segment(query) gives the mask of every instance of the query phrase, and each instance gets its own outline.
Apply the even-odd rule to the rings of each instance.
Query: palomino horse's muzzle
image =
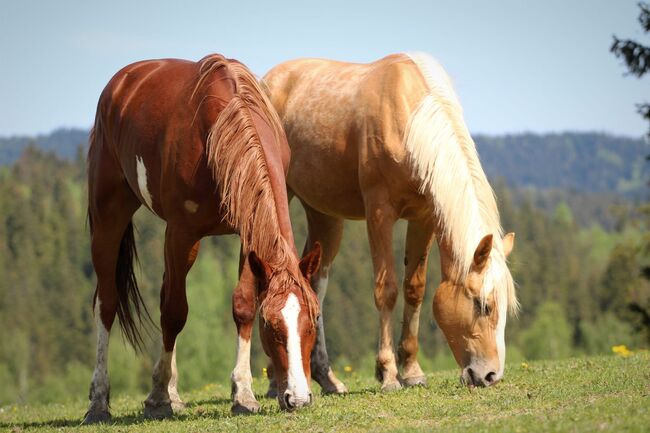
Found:
[[[462,370],[462,374],[460,379],[463,384],[471,388],[476,387],[486,387],[491,386],[499,382],[501,378],[496,372],[489,369],[470,365]]]

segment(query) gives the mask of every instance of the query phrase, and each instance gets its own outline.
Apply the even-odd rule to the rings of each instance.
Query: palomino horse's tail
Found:
[[[115,284],[117,300],[117,313],[121,330],[124,336],[136,351],[143,351],[144,343],[141,332],[142,328],[149,334],[149,326],[155,326],[140,292],[134,270],[134,262],[138,262],[133,223],[130,221],[121,238],[116,267]],[[95,228],[93,224],[93,215],[90,205],[87,214],[91,238]],[[98,131],[91,131],[89,154],[92,149]],[[93,299],[93,312],[98,296],[99,281]]]

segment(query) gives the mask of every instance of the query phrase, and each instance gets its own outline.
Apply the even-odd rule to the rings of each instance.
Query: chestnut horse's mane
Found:
[[[271,311],[278,311],[292,284],[297,284],[301,289],[312,319],[315,320],[318,310],[316,298],[298,267],[295,250],[287,241],[281,233],[276,204],[267,163],[261,141],[253,121],[251,110],[256,111],[271,127],[277,140],[284,140],[284,134],[278,115],[252,73],[240,63],[215,54],[201,60],[200,73],[193,96],[213,73],[222,69],[233,82],[234,94],[220,113],[208,135],[206,145],[208,162],[219,190],[225,220],[240,233],[244,255],[253,251],[271,267],[273,273],[266,296],[260,306],[261,315],[266,321]]]

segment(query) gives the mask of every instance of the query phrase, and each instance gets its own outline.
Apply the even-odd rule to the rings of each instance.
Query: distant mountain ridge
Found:
[[[492,136],[478,134],[474,136],[483,166],[489,178],[504,178],[508,185],[518,187],[531,187],[542,190],[556,189],[595,193],[613,193],[631,197],[640,197],[648,193],[647,182],[650,171],[650,164],[644,159],[650,152],[650,146],[641,138],[620,137],[602,133],[565,132],[556,134],[535,134],[529,133]],[[67,128],[55,130],[51,133],[32,137],[26,136],[0,137],[0,165],[10,164],[19,158],[25,148],[31,144],[69,160],[76,156],[79,146],[87,146],[88,131],[83,129]]]

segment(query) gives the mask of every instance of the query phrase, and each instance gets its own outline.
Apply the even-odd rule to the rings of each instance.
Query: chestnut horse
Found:
[[[117,313],[124,335],[136,348],[142,343],[138,322],[145,309],[135,280],[132,261],[136,255],[131,218],[141,204],[166,222],[164,255],[165,270],[160,297],[162,352],[153,370],[153,389],[144,403],[145,417],[166,418],[183,405],[178,394],[174,341],[185,325],[188,312],[185,279],[198,254],[200,239],[205,236],[238,233],[241,238],[240,280],[233,293],[233,315],[238,331],[237,363],[232,374],[233,412],[253,412],[260,409],[251,389],[250,341],[257,305],[260,310],[261,337],[266,354],[272,359],[282,408],[291,409],[311,403],[309,357],[314,344],[319,306],[308,280],[320,264],[319,246],[299,262],[290,224],[285,178],[290,152],[276,113],[254,77],[240,62],[211,54],[198,62],[171,59],[144,61],[127,66],[112,78],[100,96],[88,154],[89,213],[92,258],[97,277],[94,305],[98,337],[97,358],[90,391],[90,406],[84,421],[88,423],[109,420],[109,386],[107,366],[109,332]]]
[[[442,281],[435,294],[433,311],[462,371],[462,381],[471,386],[488,386],[500,380],[504,372],[505,352],[504,333],[508,306],[512,312],[518,308],[513,282],[505,260],[513,246],[514,234],[503,235],[495,198],[481,166],[474,143],[465,125],[460,104],[446,73],[434,59],[424,54],[396,54],[369,64],[356,64],[318,59],[301,59],[280,64],[267,73],[262,82],[281,118],[292,152],[287,181],[292,193],[298,196],[306,211],[309,231],[306,250],[320,241],[323,255],[320,270],[311,277],[322,304],[332,263],[339,248],[344,219],[366,219],[374,271],[374,300],[379,313],[380,333],[376,372],[383,391],[426,382],[417,360],[419,319],[424,292],[428,252],[435,237],[440,248]],[[392,232],[396,219],[408,219],[405,259],[403,323],[397,358],[403,370],[399,375],[392,340],[392,314],[398,293],[392,248]],[[345,392],[345,387],[334,375],[329,367],[321,315],[316,346],[312,355],[312,377],[322,385],[324,392]]]

